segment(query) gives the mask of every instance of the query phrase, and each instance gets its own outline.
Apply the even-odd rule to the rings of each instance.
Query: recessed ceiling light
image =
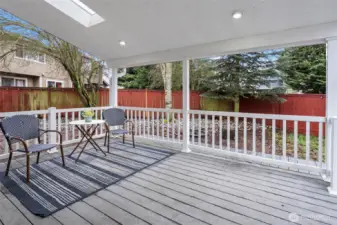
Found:
[[[126,46],[126,42],[122,40],[120,41],[119,42],[120,46],[125,47]]]
[[[240,11],[235,11],[232,16],[234,19],[241,19],[243,15],[244,14]]]

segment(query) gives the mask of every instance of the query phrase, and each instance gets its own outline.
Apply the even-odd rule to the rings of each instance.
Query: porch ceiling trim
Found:
[[[181,61],[185,59],[194,59],[206,57],[212,57],[222,55],[234,54],[243,52],[256,51],[306,45],[325,43],[326,39],[334,38],[337,37],[337,22],[332,22],[330,23],[320,24],[311,26],[298,28],[258,35],[214,42],[198,45],[179,48],[156,52],[148,54],[134,56],[123,58],[113,59],[107,60],[108,65],[114,67],[130,67],[143,65],[147,65],[166,62]]]

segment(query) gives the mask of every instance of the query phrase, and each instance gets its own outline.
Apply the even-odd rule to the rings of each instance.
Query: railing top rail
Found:
[[[267,114],[260,114],[246,113],[228,112],[210,111],[194,110],[190,110],[189,113],[197,114],[212,115],[224,116],[237,117],[251,118],[262,119],[270,119],[281,120],[298,121],[319,122],[326,122],[326,118],[325,117],[311,116],[305,116],[287,115]]]
[[[36,111],[25,111],[9,112],[0,112],[0,118],[12,116],[17,115],[29,115],[44,114],[48,113],[48,110],[38,110]]]
[[[173,109],[157,108],[150,108],[134,107],[128,107],[120,106],[122,107],[118,107],[122,109],[135,110],[147,111],[162,112],[172,112],[181,113],[182,111],[182,109]]]
[[[81,108],[77,108],[61,109],[57,109],[56,112],[74,112],[83,111],[89,109],[95,110],[108,109],[112,107],[110,106],[104,106],[100,107],[95,107]]]

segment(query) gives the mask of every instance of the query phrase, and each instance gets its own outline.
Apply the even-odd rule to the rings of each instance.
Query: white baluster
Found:
[[[298,121],[294,121],[294,158],[297,163],[298,153]]]
[[[201,115],[199,112],[198,117],[198,143],[200,147],[201,145],[201,128],[202,130],[201,125]]]
[[[215,117],[216,116],[212,115],[212,148],[215,148]]]
[[[238,138],[239,140],[238,135],[238,117],[235,117],[235,151],[238,152]]]
[[[172,135],[172,141],[176,141],[175,136],[175,114],[173,111],[171,115],[172,117],[172,125],[171,126],[172,132],[171,137]]]
[[[253,144],[252,142],[253,147],[252,145],[253,151],[253,155],[256,155],[256,118],[253,118],[253,128],[252,126],[253,134],[252,132],[253,137],[252,137],[253,139]]]
[[[154,140],[154,125],[155,121],[154,112],[153,110],[151,114],[151,118],[152,132],[152,137]]]
[[[72,130],[72,140],[75,140],[76,139],[75,134],[75,128],[72,124],[71,128]],[[72,121],[76,120],[75,119],[75,113],[76,112],[72,111]]]
[[[231,117],[227,116],[227,148],[228,152],[230,149],[230,127],[231,129],[230,122],[230,118]]]
[[[195,143],[195,114],[191,113],[192,119],[192,131],[191,136],[192,134],[192,145],[196,144]]]
[[[272,121],[272,158],[275,159],[276,145],[276,122],[274,118]]]
[[[265,157],[265,137],[266,139],[265,135],[266,125],[266,121],[263,117],[262,122],[262,156]]]
[[[169,142],[170,136],[170,113],[168,112],[166,112],[166,116],[167,126],[167,139]]]
[[[310,159],[310,123],[308,120],[306,123],[306,160],[309,161]]]
[[[43,114],[43,129],[46,130],[47,130],[47,125],[46,114]],[[43,135],[43,144],[46,144],[47,142],[47,135],[45,132]]]
[[[283,120],[283,127],[282,142],[282,150],[283,160],[286,160],[287,155],[286,157],[287,141],[287,125],[286,127],[287,121],[285,120]]]
[[[208,147],[208,115],[205,115],[204,129],[205,131],[205,147]]]
[[[222,143],[223,145],[222,141],[223,143],[222,139],[223,131],[222,132],[223,127],[223,123],[222,116],[219,116],[219,147],[222,151],[223,148]]]
[[[156,120],[157,124],[157,139],[161,138],[160,137],[160,114],[158,111],[156,112],[157,122]]]
[[[244,154],[247,154],[247,119],[248,118],[244,117]]]
[[[162,117],[162,138],[164,141],[164,137],[165,123],[165,116],[164,112],[161,113]]]
[[[322,168],[322,158],[323,154],[322,152],[323,132],[323,126],[322,122],[319,122],[319,136],[318,143],[319,141],[318,157],[319,167]]]
[[[68,126],[69,128],[68,123],[68,112],[65,112],[65,126],[64,124],[65,130],[65,141],[68,141],[69,140],[68,133]]]

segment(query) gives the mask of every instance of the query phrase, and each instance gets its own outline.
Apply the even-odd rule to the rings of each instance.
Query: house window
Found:
[[[47,81],[47,87],[50,88],[62,88],[63,86],[63,81],[48,80]]]
[[[15,55],[17,58],[21,58],[26,60],[35,62],[44,63],[46,62],[46,58],[45,54],[41,54],[39,53],[33,54],[25,51],[21,48],[20,47],[16,49]]]
[[[1,77],[1,86],[14,87],[26,87],[27,85],[27,80],[22,78],[10,77]]]

